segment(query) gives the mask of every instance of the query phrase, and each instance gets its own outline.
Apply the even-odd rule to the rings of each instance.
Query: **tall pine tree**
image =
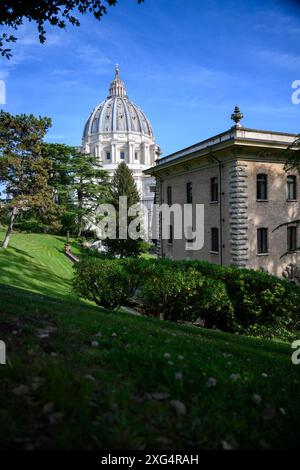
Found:
[[[0,183],[4,184],[7,201],[3,209],[9,213],[9,221],[3,245],[4,249],[8,246],[14,223],[18,215],[27,211],[33,209],[42,215],[48,212],[53,213],[55,209],[50,188],[48,184],[49,166],[49,161],[42,156],[42,147],[43,139],[48,129],[51,125],[51,119],[22,114],[14,116],[7,112],[0,111]]]
[[[103,241],[103,245],[106,246],[108,252],[114,256],[127,257],[137,257],[143,250],[145,245],[141,238],[136,240],[132,239],[128,236],[127,239],[119,239],[120,231],[119,219],[120,209],[119,199],[122,195],[127,197],[127,206],[128,208],[140,202],[140,198],[138,190],[131,171],[125,162],[121,162],[118,166],[111,181],[108,198],[108,202],[115,208],[117,217],[116,232],[116,238],[107,238]],[[135,217],[127,217],[127,236],[128,234],[128,227],[130,223]]]
[[[83,154],[73,147],[62,144],[47,144],[43,145],[43,153],[47,159],[51,161],[51,173],[49,183],[53,189],[53,196],[57,203],[64,207],[64,211],[63,218],[66,214],[73,215],[76,220],[77,229],[75,236],[80,237],[84,228],[94,222],[96,212],[98,205],[106,201],[108,192],[108,174],[103,168],[98,158],[90,154]]]

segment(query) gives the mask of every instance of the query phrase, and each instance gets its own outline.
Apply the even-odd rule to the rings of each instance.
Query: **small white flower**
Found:
[[[178,400],[171,400],[171,405],[175,410],[178,416],[184,416],[186,413],[186,407],[183,402],[182,402]]]
[[[53,413],[54,409],[54,404],[51,402],[49,402],[45,404],[42,410],[42,413],[47,415],[51,413]]]
[[[266,378],[269,376],[267,375],[269,374],[265,373],[260,374],[262,375],[262,377]]]
[[[118,335],[116,333],[112,333],[112,337],[116,337]]]
[[[211,387],[212,387],[216,386],[217,382],[215,378],[212,377],[208,378],[208,379],[206,383],[206,386],[210,388]]]
[[[252,398],[254,402],[254,403],[259,404],[262,402],[262,397],[258,394],[253,394]]]
[[[169,359],[171,357],[170,353],[164,353],[164,358]]]
[[[91,376],[93,375],[88,374],[84,376],[86,377],[85,378],[89,380],[94,381],[96,380],[95,377]]]
[[[221,442],[223,450],[237,450],[238,448],[238,444],[234,438],[233,437],[229,437],[225,440],[222,440]]]
[[[234,382],[236,382],[240,377],[240,375],[238,374],[233,373],[230,375],[230,379]]]
[[[57,412],[52,414],[48,417],[50,424],[54,425],[61,422],[65,414]]]
[[[226,358],[228,358],[232,356],[232,354],[230,353],[223,353],[223,357]]]
[[[26,385],[20,385],[18,386],[13,389],[13,393],[18,396],[20,396],[28,393],[29,389]]]
[[[282,415],[286,415],[286,410],[284,408],[280,408],[279,410]]]
[[[183,378],[183,374],[180,372],[176,372],[175,375],[175,379],[180,380]]]
[[[95,348],[99,346],[99,345],[98,341],[92,341],[91,344],[92,347]]]
[[[185,359],[184,358],[184,356],[180,355],[178,355],[178,359],[181,360]]]

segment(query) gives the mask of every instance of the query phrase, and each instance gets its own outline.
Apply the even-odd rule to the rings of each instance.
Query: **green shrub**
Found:
[[[233,305],[228,295],[225,284],[221,281],[205,278],[205,281],[198,295],[198,301],[200,305],[201,318],[205,321],[205,327],[220,329],[226,331],[234,331],[235,325],[236,325]]]
[[[93,301],[100,306],[111,309],[118,309],[121,305],[125,305],[127,301],[133,294],[136,285],[131,281],[126,270],[123,265],[116,260],[103,260],[92,257],[87,257],[75,264],[74,290],[83,298]]]
[[[224,283],[230,300],[234,309],[235,327],[235,331],[244,331],[251,326],[266,326],[273,331],[278,330],[282,331],[283,327],[288,331],[295,331],[300,329],[300,288],[286,280],[281,279],[260,271],[251,270],[232,267],[226,267],[195,260],[174,261],[174,268],[185,270],[192,268],[196,270],[206,277]],[[265,331],[262,327],[261,331]]]
[[[147,312],[154,316],[161,317],[166,320],[186,320],[199,316],[199,310],[198,293],[204,283],[204,277],[199,273],[191,269],[184,272],[179,270],[175,270],[163,264],[153,263],[148,267],[147,274],[143,279],[143,285],[141,289],[141,299]]]
[[[21,219],[15,223],[15,229],[21,231],[31,233],[46,233],[50,232],[51,234],[51,227],[34,218],[24,218],[22,219]]]
[[[188,321],[200,318],[206,327],[254,335],[255,336],[288,338],[292,333],[300,331],[300,288],[289,282],[262,272],[232,267],[224,267],[196,260],[175,261],[167,259],[130,258],[111,261],[94,259],[94,263],[88,264],[81,263],[77,269],[77,291],[83,296],[105,307],[115,308],[125,304],[134,295],[140,299],[146,314],[174,321]]]
[[[300,294],[300,289],[296,287],[296,289],[288,282],[262,272],[247,270],[237,270],[229,269],[225,274],[224,280],[235,310],[235,317],[240,328],[246,328],[252,325],[277,325],[280,319],[285,318],[287,326],[292,324],[299,316]]]

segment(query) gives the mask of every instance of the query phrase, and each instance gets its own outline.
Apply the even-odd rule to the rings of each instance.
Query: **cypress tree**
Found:
[[[112,179],[109,192],[108,201],[115,208],[117,217],[116,230],[116,239],[106,238],[103,243],[106,247],[109,253],[114,256],[125,257],[137,257],[144,249],[144,243],[142,239],[133,240],[128,235],[127,239],[119,239],[120,230],[119,217],[120,212],[119,199],[122,195],[127,197],[127,207],[129,207],[140,202],[140,198],[138,190],[131,171],[125,162],[121,162],[117,168]],[[130,223],[135,217],[127,217],[127,236],[128,234],[128,227]]]

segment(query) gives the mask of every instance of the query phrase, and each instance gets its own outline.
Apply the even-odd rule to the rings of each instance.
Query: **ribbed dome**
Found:
[[[116,66],[116,75],[110,86],[108,98],[96,107],[92,112],[85,125],[83,139],[94,134],[113,132],[131,132],[143,134],[153,138],[153,131],[150,123],[141,109],[140,109],[127,98],[124,82],[119,77],[119,70]]]

